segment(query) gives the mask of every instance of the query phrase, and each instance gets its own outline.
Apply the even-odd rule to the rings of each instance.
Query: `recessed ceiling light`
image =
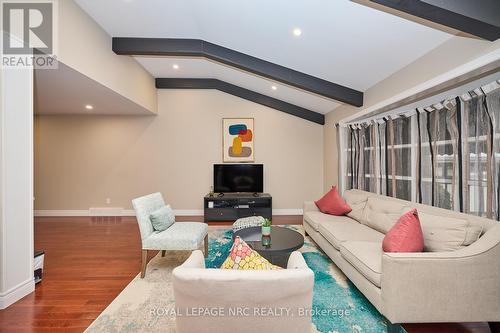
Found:
[[[297,28],[296,28],[294,29],[293,30],[293,34],[298,37],[299,35],[300,37],[302,33],[301,29]]]
[[[173,64],[172,66],[174,70],[175,68],[175,70],[179,69],[179,66],[177,64]]]
[[[88,110],[92,110],[93,108],[93,106],[89,104],[84,106],[86,107],[85,108]]]
[[[272,86],[271,87],[272,90],[277,90],[277,86],[274,85]]]

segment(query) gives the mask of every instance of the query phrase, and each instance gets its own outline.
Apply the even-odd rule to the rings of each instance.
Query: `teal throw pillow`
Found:
[[[169,204],[168,206],[164,206],[150,214],[150,220],[155,231],[163,231],[170,227],[175,221],[175,216],[173,211]]]

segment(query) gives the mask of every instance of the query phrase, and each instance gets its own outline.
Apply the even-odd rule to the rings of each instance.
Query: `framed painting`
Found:
[[[254,162],[254,118],[223,118],[223,163],[230,163]]]

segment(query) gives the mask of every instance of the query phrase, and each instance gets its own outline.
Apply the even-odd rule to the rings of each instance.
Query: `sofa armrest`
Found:
[[[185,262],[178,267],[185,268],[200,268],[204,269],[205,267],[205,260],[203,252],[199,250],[194,250]]]
[[[319,211],[318,207],[316,205],[313,201],[307,201],[303,203],[303,213],[305,214],[306,212],[313,211]]]
[[[288,260],[287,269],[307,269],[309,268],[306,263],[302,255],[299,251],[293,251],[290,255],[290,256]]]
[[[482,321],[500,321],[500,259],[500,224],[488,231],[476,242],[465,248],[450,252],[418,253],[384,253],[382,259],[382,267],[381,286],[384,315],[393,323],[428,322],[459,322]]]

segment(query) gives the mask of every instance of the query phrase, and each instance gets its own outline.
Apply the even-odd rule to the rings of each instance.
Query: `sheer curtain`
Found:
[[[477,90],[461,96],[463,103],[463,112],[465,123],[464,131],[466,131],[464,136],[467,140],[463,143],[464,147],[463,163],[467,171],[466,176],[466,182],[464,190],[464,195],[467,199],[464,209],[465,212],[477,215],[492,217],[491,197],[492,193],[491,171],[490,167],[491,163],[491,135],[490,120],[485,108],[484,94]]]
[[[447,99],[435,104],[380,118],[372,118],[362,122],[349,124],[344,128],[344,189],[355,188],[408,200],[414,200],[421,203],[496,219],[500,221],[500,83],[496,81],[462,95]]]
[[[499,82],[492,82],[491,84],[485,86],[481,90],[485,95],[486,108],[488,111],[489,117],[491,121],[492,137],[492,156],[491,160],[492,178],[492,215],[496,220],[500,220],[500,86]]]
[[[346,189],[354,188],[411,200],[411,125],[410,118],[405,116],[394,119],[389,117],[380,122],[372,121],[368,123],[347,127],[346,163]]]
[[[448,100],[441,103],[421,109],[417,110],[419,136],[418,148],[417,153],[420,164],[417,170],[417,198],[418,202],[443,208],[459,210],[458,171],[459,122],[456,100]]]
[[[394,119],[389,119],[387,122],[388,140],[386,154],[387,158],[386,171],[386,189],[387,195],[407,200],[411,200],[412,195],[411,180],[411,117],[401,116]]]

